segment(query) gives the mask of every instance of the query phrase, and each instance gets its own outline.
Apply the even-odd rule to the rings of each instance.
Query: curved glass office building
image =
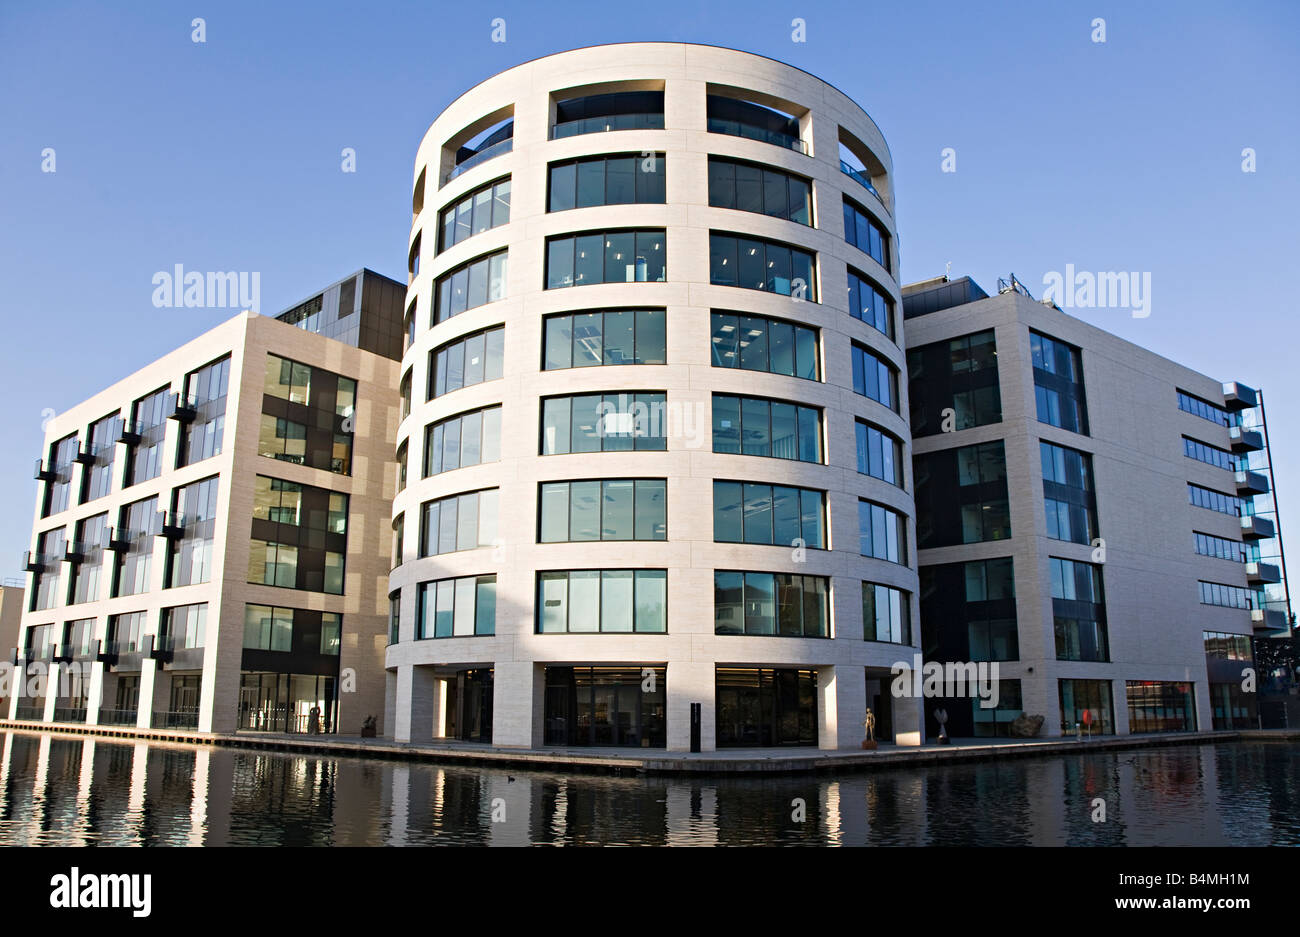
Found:
[[[920,703],[890,696],[890,668],[918,650],[914,512],[891,161],[882,134],[863,109],[828,84],[792,66],[734,50],[675,43],[629,43],[569,51],[520,65],[481,83],[451,103],[427,131],[415,162],[394,529],[387,725],[398,740],[456,738],[516,747],[583,746],[690,749],[695,704],[700,748],[793,746],[858,747],[869,707],[880,738],[919,744]]]

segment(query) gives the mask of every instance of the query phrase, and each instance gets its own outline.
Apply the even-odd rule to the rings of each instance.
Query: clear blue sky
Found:
[[[1219,379],[1259,385],[1267,395],[1284,525],[1300,563],[1300,454],[1293,293],[1300,200],[1300,4],[1197,2],[884,3],[661,0],[656,2],[316,3],[223,2],[89,4],[5,0],[0,11],[0,311],[0,375],[6,432],[0,460],[0,575],[17,575],[18,551],[28,548],[43,409],[63,410],[224,319],[230,310],[154,309],[150,277],[179,263],[188,269],[260,271],[263,311],[273,312],[362,266],[403,277],[415,146],[432,119],[457,94],[506,67],[556,51],[605,42],[653,39],[707,42],[773,56],[823,77],[866,106],[890,143],[895,169],[903,280],[969,273],[989,291],[1011,270],[1039,296],[1044,272],[1063,269],[1151,271],[1152,315],[1140,321],[1114,310],[1083,311],[1081,317]],[[343,147],[356,148],[357,173],[340,172]],[[939,171],[944,147],[957,150],[957,173]],[[489,41],[494,16],[508,23],[505,44]],[[191,18],[206,19],[206,43],[191,42]],[[1257,150],[1257,172],[1241,172],[1242,148]],[[57,173],[41,173],[41,152],[55,148]],[[790,40],[794,17],[806,19],[807,43]],[[1091,42],[1093,18],[1106,19],[1106,43]]]

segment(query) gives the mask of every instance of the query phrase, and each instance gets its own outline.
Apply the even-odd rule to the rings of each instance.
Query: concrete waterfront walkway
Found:
[[[632,774],[716,775],[791,774],[863,770],[1031,756],[1042,756],[1232,741],[1266,741],[1300,744],[1300,729],[1257,730],[1105,736],[1089,739],[958,739],[945,746],[929,742],[922,746],[901,747],[882,742],[878,751],[825,750],[809,747],[770,749],[730,749],[701,753],[626,748],[536,749],[497,748],[488,744],[446,740],[424,743],[399,743],[384,739],[364,739],[354,736],[279,734],[243,731],[226,735],[189,731],[8,720],[0,720],[0,731],[21,731],[114,738],[124,741],[203,745],[305,754],[418,761],[432,764],[521,768],[544,771]]]

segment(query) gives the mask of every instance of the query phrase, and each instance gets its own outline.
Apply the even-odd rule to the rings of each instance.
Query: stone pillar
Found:
[[[701,703],[701,752],[716,752],[716,712],[715,665],[711,662],[669,661],[666,675],[667,697],[667,748],[671,751],[690,752],[690,704]]]
[[[44,708],[43,721],[48,723],[53,721],[59,694],[59,677],[65,670],[64,664],[52,663],[47,666],[49,675],[46,685],[46,692],[44,702]]]
[[[493,745],[499,747],[542,748],[544,723],[542,718],[545,688],[544,665],[526,661],[496,662],[494,669],[493,700]]]
[[[388,668],[385,672],[385,698],[384,717],[382,737],[391,739],[395,738],[397,691],[397,670]]]
[[[820,667],[817,672],[819,719],[819,748],[826,750],[847,749],[860,749],[862,740],[866,737],[863,723],[867,705],[865,668],[861,666],[845,665],[838,667]]]
[[[91,662],[86,695],[86,725],[98,725],[100,711],[103,707],[103,701],[105,686],[105,664],[98,661]]]

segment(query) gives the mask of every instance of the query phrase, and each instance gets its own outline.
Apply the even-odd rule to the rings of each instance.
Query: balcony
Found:
[[[494,157],[511,152],[513,144],[512,136],[479,150],[456,165],[444,178],[443,185],[447,184],[468,170]]]
[[[197,418],[198,404],[196,397],[173,393],[170,398],[168,409],[168,419],[172,419],[182,423],[191,423]]]
[[[22,566],[25,571],[39,574],[45,572],[46,567],[42,556],[38,553],[28,551],[22,554]]]
[[[56,706],[53,721],[57,722],[72,723],[84,723],[86,720],[86,709],[83,707],[62,707]]]
[[[1260,451],[1264,449],[1264,440],[1261,432],[1247,429],[1237,426],[1229,427],[1229,437],[1231,450],[1235,453],[1245,453],[1253,451]]]
[[[38,459],[35,464],[34,477],[37,481],[47,482],[51,482],[56,480],[58,476],[56,471],[51,467],[47,468],[44,459]]]
[[[171,540],[178,540],[184,537],[189,518],[178,512],[164,512],[160,526],[159,535]]]
[[[1252,609],[1250,613],[1253,626],[1256,632],[1276,632],[1285,630],[1287,626],[1286,614],[1282,610],[1270,609]]]
[[[133,446],[139,444],[142,438],[145,428],[141,421],[120,421],[117,437],[117,442]]]
[[[96,450],[88,446],[79,446],[77,452],[73,457],[73,461],[84,466],[90,466],[94,465],[97,455]]]
[[[551,139],[556,140],[585,134],[623,130],[664,129],[664,113],[644,112],[646,113],[624,113],[601,116],[587,117],[558,122],[551,127]]]
[[[1263,473],[1248,471],[1239,471],[1234,474],[1236,489],[1239,495],[1247,496],[1267,494],[1270,489],[1267,477]]]
[[[44,701],[36,704],[21,704],[17,706],[15,713],[15,719],[22,721],[43,721],[44,717]]]
[[[78,541],[65,541],[63,560],[70,563],[77,564],[83,562],[88,552],[92,550],[94,546]]]
[[[131,546],[131,540],[130,531],[111,528],[107,528],[105,532],[104,548],[112,552],[120,553],[127,552]]]
[[[1226,408],[1231,411],[1236,411],[1258,407],[1258,394],[1256,390],[1238,382],[1231,382],[1223,385],[1224,397]]]
[[[844,160],[840,160],[839,163],[841,172],[852,178],[867,189],[872,194],[884,205],[884,199],[880,192],[875,188],[870,179],[863,170],[856,169]]]
[[[60,663],[58,664],[72,663],[75,658],[73,649],[65,642],[58,645],[50,645],[50,659],[52,663]]]
[[[1245,566],[1248,582],[1253,585],[1270,584],[1280,583],[1281,579],[1280,569],[1278,565],[1260,562],[1247,562]]]
[[[1275,536],[1275,525],[1271,520],[1257,515],[1248,515],[1240,518],[1242,537],[1249,540],[1267,539]]]

